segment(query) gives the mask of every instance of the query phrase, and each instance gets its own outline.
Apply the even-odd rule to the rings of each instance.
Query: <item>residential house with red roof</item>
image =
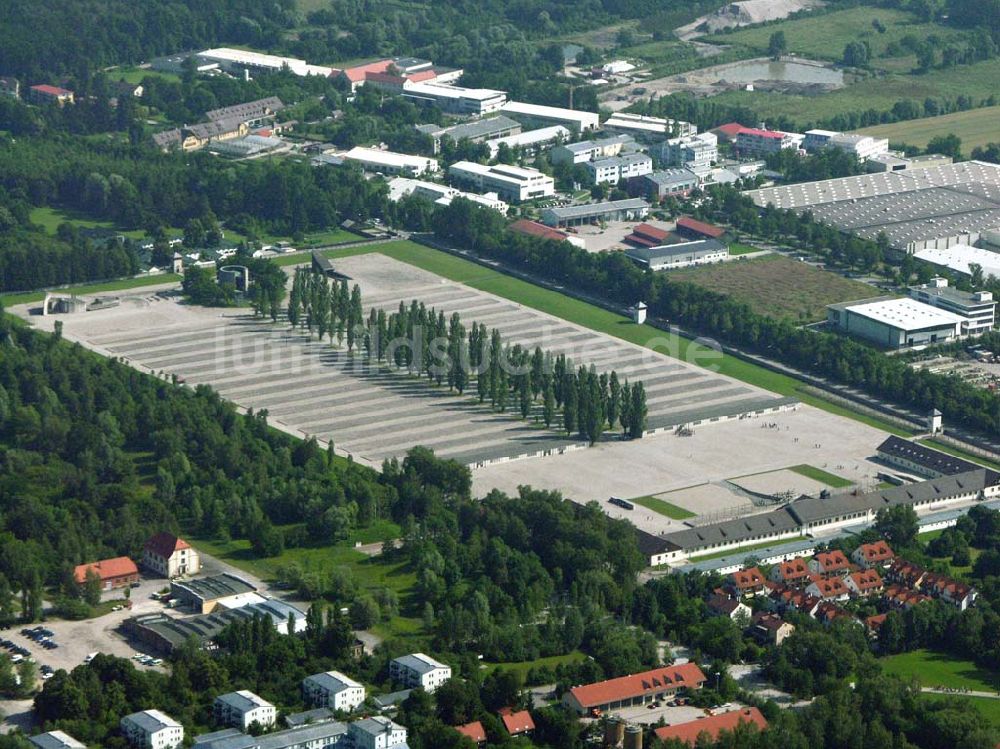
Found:
[[[757,567],[752,567],[731,573],[727,582],[729,589],[739,596],[755,596],[764,592],[765,588],[766,579]]]
[[[115,588],[126,587],[139,580],[139,572],[134,562],[126,556],[120,556],[91,563],[87,563],[76,566],[74,570],[74,578],[77,584],[83,585],[86,581],[89,571],[94,570],[100,579],[102,590],[111,590]]]
[[[807,562],[802,558],[796,558],[794,559],[777,563],[772,568],[770,572],[770,578],[773,582],[795,587],[798,586],[807,585],[811,579],[811,573]]]
[[[865,597],[873,595],[881,594],[884,589],[884,584],[882,578],[876,569],[867,569],[851,573],[844,579],[844,583],[853,595],[861,597]]]
[[[818,552],[809,563],[810,571],[815,574],[830,575],[846,575],[850,570],[850,563],[841,550],[833,550],[826,552]]]
[[[918,604],[931,600],[929,596],[907,587],[903,585],[895,584],[885,587],[882,596],[883,602],[891,608],[907,610]]]
[[[705,734],[710,742],[716,742],[723,731],[732,732],[736,730],[741,726],[754,726],[761,731],[767,729],[768,723],[757,707],[749,707],[715,715],[676,725],[659,727],[654,732],[655,736],[662,741],[673,739],[695,746],[700,735]]]
[[[821,599],[804,591],[790,588],[782,588],[771,592],[772,606],[778,611],[782,613],[790,609],[794,609],[811,617],[815,616],[816,609],[821,601]]]
[[[886,573],[887,579],[894,583],[912,588],[919,588],[923,579],[927,572],[924,568],[903,559],[895,559]]]
[[[973,604],[978,596],[978,592],[970,585],[941,574],[929,572],[924,577],[920,586],[921,590],[933,597],[955,606],[963,611]]]
[[[527,710],[514,711],[510,708],[503,708],[498,712],[506,730],[513,737],[524,735],[530,735],[535,729],[535,725],[531,716]]]
[[[44,84],[30,86],[28,96],[31,101],[38,104],[45,104],[54,103],[60,106],[74,103],[74,92],[61,87]]]
[[[780,646],[785,639],[795,631],[795,626],[772,613],[760,613],[755,616],[750,630],[752,635],[761,643]]]
[[[144,547],[142,563],[144,567],[161,576],[168,578],[172,578],[184,575],[194,575],[200,571],[200,555],[187,542],[171,533],[162,531],[149,538]]]
[[[818,607],[815,615],[815,619],[825,625],[828,626],[838,619],[842,619],[850,621],[855,621],[854,616],[843,608],[830,601],[824,601]]]
[[[644,672],[571,688],[563,696],[563,704],[582,715],[596,715],[610,710],[649,703],[671,697],[681,691],[701,689],[707,679],[697,665],[691,662],[682,664],[657,668]]]
[[[743,617],[749,618],[751,614],[751,609],[739,600],[723,594],[715,593],[707,599],[706,605],[713,616],[725,616],[733,620]]]
[[[849,589],[842,578],[838,577],[824,577],[819,575],[815,575],[811,583],[807,586],[805,590],[807,594],[821,599],[824,601],[847,601],[850,597],[850,593]]]
[[[879,631],[886,619],[887,615],[888,614],[884,613],[865,617],[864,624],[870,638],[877,639]]]
[[[455,727],[454,728],[457,732],[469,738],[478,746],[484,746],[487,741],[486,733],[482,724],[479,720]]]
[[[869,569],[876,568],[883,569],[889,566],[895,558],[895,554],[889,545],[884,541],[879,541],[868,544],[861,544],[851,555],[851,560],[856,564],[864,569]]]

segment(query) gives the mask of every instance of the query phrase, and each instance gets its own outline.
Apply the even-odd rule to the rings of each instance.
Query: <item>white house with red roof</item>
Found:
[[[824,601],[847,601],[850,597],[850,591],[842,578],[838,577],[830,577],[828,578],[816,575],[805,591],[808,595],[822,599]]]
[[[866,569],[849,574],[843,581],[854,596],[867,596],[881,594],[884,589],[884,583],[878,571],[874,569]]]
[[[770,572],[770,577],[771,581],[791,586],[795,586],[806,584],[810,581],[810,570],[807,562],[801,556],[797,558],[777,563],[772,568]]]
[[[746,707],[741,709],[697,719],[689,722],[657,728],[654,732],[656,737],[662,741],[675,740],[694,746],[698,741],[699,736],[703,734],[708,738],[709,742],[715,742],[723,731],[731,732],[741,725],[755,725],[761,732],[767,728],[768,724],[762,713],[755,707]]]
[[[45,84],[32,85],[29,89],[29,99],[35,103],[42,104],[54,103],[60,106],[74,103],[74,92],[61,87]]]
[[[882,568],[883,569],[889,566],[895,558],[895,554],[891,548],[883,539],[876,542],[868,544],[861,544],[851,555],[851,560],[856,564],[864,569]]]
[[[757,567],[753,567],[737,571],[731,574],[728,583],[728,587],[735,593],[741,596],[755,596],[765,592],[765,587],[766,579]]]
[[[610,710],[649,703],[670,697],[683,690],[698,690],[705,684],[706,678],[697,664],[691,662],[672,666],[665,666],[644,672],[571,688],[563,696],[563,704],[582,715],[597,715]]]
[[[182,539],[168,532],[162,531],[153,535],[145,544],[142,563],[144,567],[157,574],[167,578],[197,574],[201,568],[199,553]]]
[[[524,735],[530,735],[535,729],[535,725],[529,712],[526,710],[515,711],[508,707],[499,710],[499,715],[508,733],[513,737]]]
[[[485,746],[487,739],[485,729],[480,721],[474,721],[463,725],[455,726],[454,730],[473,741],[478,746]]]
[[[102,590],[111,590],[115,588],[124,587],[139,580],[139,573],[135,563],[128,557],[122,556],[79,565],[74,568],[74,578],[78,585],[86,584],[87,576],[95,573],[100,580]]]
[[[839,550],[833,550],[826,552],[818,552],[809,563],[810,571],[815,574],[830,575],[845,575],[850,569],[850,563],[845,555]]]

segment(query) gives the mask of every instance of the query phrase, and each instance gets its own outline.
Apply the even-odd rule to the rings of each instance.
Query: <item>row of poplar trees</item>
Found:
[[[289,299],[289,322],[342,344],[345,338],[350,352],[362,348],[370,362],[384,363],[413,375],[425,375],[430,381],[463,395],[474,384],[480,404],[488,400],[492,409],[505,414],[510,407],[517,408],[522,418],[533,418],[550,428],[562,428],[568,436],[574,433],[594,444],[606,430],[621,428],[623,436],[632,440],[643,437],[648,411],[643,383],[621,382],[616,372],[598,374],[593,366],[576,368],[564,354],[555,355],[536,346],[533,351],[504,341],[500,331],[475,322],[467,329],[457,312],[447,319],[444,313],[414,300],[407,306],[402,300],[394,313],[372,307],[366,321],[363,316],[361,293],[357,284],[349,293],[347,281],[331,284],[324,274],[300,268],[295,275]]]

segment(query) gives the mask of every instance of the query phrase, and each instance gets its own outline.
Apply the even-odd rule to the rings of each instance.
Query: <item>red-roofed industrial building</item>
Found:
[[[676,232],[683,237],[695,240],[706,239],[718,239],[725,234],[725,230],[714,225],[685,216],[677,219],[676,226]]]
[[[666,243],[670,236],[669,232],[646,223],[641,223],[634,227],[633,232],[624,237],[624,242],[633,245],[643,247],[654,247],[662,245]]]
[[[580,238],[572,236],[565,232],[528,219],[519,219],[508,226],[509,230],[519,234],[557,241],[567,241],[576,246],[581,247],[586,246]]]
[[[796,141],[791,134],[780,131],[773,131],[754,128],[743,128],[736,134],[735,147],[741,156],[765,156],[795,146]]]
[[[731,143],[735,141],[739,133],[746,128],[741,123],[732,122],[717,127],[709,131],[717,136],[719,140]]]
[[[92,563],[77,565],[74,570],[74,578],[78,584],[85,584],[89,569],[95,571],[100,578],[102,591],[127,586],[134,582],[138,582],[139,576],[138,568],[130,558],[123,556],[121,557],[102,560]]]
[[[602,713],[610,710],[653,702],[670,697],[682,690],[700,689],[707,679],[695,663],[686,663],[681,665],[663,667],[633,675],[620,677],[592,684],[574,687],[564,694],[563,703],[581,715]]]
[[[46,84],[32,85],[29,90],[29,97],[31,101],[41,104],[54,103],[61,105],[74,103],[74,92],[60,87]]]
[[[457,732],[471,739],[477,746],[481,746],[485,744],[487,740],[486,734],[483,726],[480,721],[475,721],[466,724],[454,727]]]
[[[530,735],[535,729],[535,725],[529,712],[525,710],[518,711],[514,711],[509,708],[503,708],[498,712],[506,730],[511,736]]]
[[[657,738],[663,741],[674,739],[684,742],[693,746],[702,733],[706,733],[712,742],[717,740],[722,731],[734,731],[741,725],[754,725],[761,731],[766,729],[768,724],[761,712],[756,707],[749,707],[696,720],[686,723],[658,728],[654,732]]]

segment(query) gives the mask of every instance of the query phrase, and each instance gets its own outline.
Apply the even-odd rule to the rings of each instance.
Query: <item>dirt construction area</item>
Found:
[[[72,314],[40,316],[23,307],[13,309],[38,327],[49,329],[60,319],[65,339],[78,341],[106,355],[118,357],[143,370],[181,377],[188,385],[207,384],[241,407],[268,410],[270,423],[298,435],[313,435],[323,442],[330,440],[361,462],[379,466],[384,458],[401,456],[415,444],[433,448],[437,454],[473,465],[561,451],[576,442],[511,413],[497,414],[470,397],[450,394],[446,387],[429,387],[427,380],[371,366],[342,348],[290,329],[286,321],[256,320],[247,309],[201,308],[184,304],[178,294],[148,293],[110,309]],[[459,312],[467,329],[476,321],[500,330],[506,341],[568,355],[576,366],[593,364],[600,373],[616,369],[620,378],[644,382],[649,410],[649,429],[670,429],[677,425],[736,417],[783,406],[788,399],[651,350],[598,333],[373,253],[339,260],[335,268],[361,287],[366,319],[372,306],[394,312],[401,302],[420,301],[445,313]],[[621,445],[630,454],[632,445]]]

